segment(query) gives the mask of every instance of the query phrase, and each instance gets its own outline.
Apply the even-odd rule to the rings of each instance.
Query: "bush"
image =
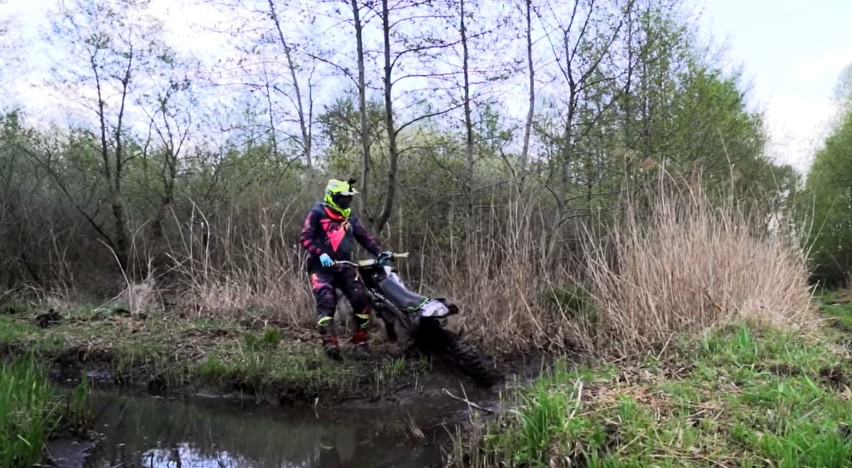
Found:
[[[641,219],[634,206],[615,228],[611,241],[616,261],[609,261],[604,246],[597,240],[590,240],[588,271],[592,301],[601,318],[578,337],[587,350],[600,355],[629,355],[664,345],[678,332],[698,330],[740,315],[780,325],[798,324],[809,314],[810,302],[806,256],[794,234],[781,230],[762,229],[765,224],[756,214],[746,214],[730,199],[716,208],[702,189],[690,188],[680,192],[661,187],[651,198],[650,213]]]

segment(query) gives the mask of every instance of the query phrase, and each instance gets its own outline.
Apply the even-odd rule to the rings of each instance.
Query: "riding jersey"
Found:
[[[382,251],[378,243],[366,230],[357,218],[351,216],[347,218],[338,213],[323,203],[317,203],[309,212],[304,222],[300,238],[300,244],[311,256],[309,268],[314,268],[319,265],[318,257],[324,253],[328,254],[333,260],[350,260],[355,241],[361,244],[367,251],[377,257]]]

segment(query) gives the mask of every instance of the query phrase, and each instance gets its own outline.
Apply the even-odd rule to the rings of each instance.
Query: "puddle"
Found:
[[[91,397],[97,416],[96,430],[105,437],[87,459],[85,467],[302,467],[418,467],[441,466],[442,457],[440,445],[448,440],[447,429],[453,430],[456,423],[467,418],[466,407],[457,401],[434,396],[408,405],[362,409],[284,408],[200,398],[175,400],[94,391]],[[411,434],[411,420],[422,432],[422,438]]]

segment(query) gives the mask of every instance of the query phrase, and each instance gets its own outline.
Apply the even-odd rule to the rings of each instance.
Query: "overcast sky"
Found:
[[[852,0],[691,0],[704,10],[700,22],[703,33],[729,45],[728,57],[732,63],[742,65],[746,80],[750,84],[754,107],[766,110],[766,118],[771,140],[769,151],[775,159],[792,164],[802,172],[808,168],[815,149],[824,138],[826,125],[833,115],[831,98],[837,78],[843,68],[852,61],[852,27]],[[200,34],[191,25],[214,21],[221,18],[213,9],[188,0],[152,0],[155,10],[160,12],[169,35],[168,42],[185,46],[200,54],[215,47],[217,38],[210,34]],[[56,5],[56,0],[5,0],[0,0],[0,20],[12,18],[10,32],[22,43],[38,39],[38,30],[45,25],[45,11]],[[52,98],[41,94],[41,98],[27,99],[43,106],[51,106]]]
[[[852,62],[852,0],[701,0],[705,8],[701,23],[706,30],[719,40],[728,39],[729,57],[743,64],[746,77],[751,80],[753,97],[768,111],[766,117],[772,140],[770,151],[775,158],[792,164],[802,172],[808,167],[814,151],[823,139],[826,125],[833,114],[832,97],[837,78],[845,66]]]

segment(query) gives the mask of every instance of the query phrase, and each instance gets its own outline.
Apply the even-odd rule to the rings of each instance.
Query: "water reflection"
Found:
[[[445,438],[446,432],[440,425],[439,417],[458,410],[451,404],[412,407],[341,411],[272,408],[253,405],[245,406],[214,400],[169,400],[146,397],[97,393],[92,397],[99,414],[98,428],[105,438],[89,459],[86,466],[93,468],[144,466],[149,467],[329,467],[417,467],[440,466],[440,451],[436,444]],[[406,436],[409,415],[424,429],[429,444],[415,443]]]

